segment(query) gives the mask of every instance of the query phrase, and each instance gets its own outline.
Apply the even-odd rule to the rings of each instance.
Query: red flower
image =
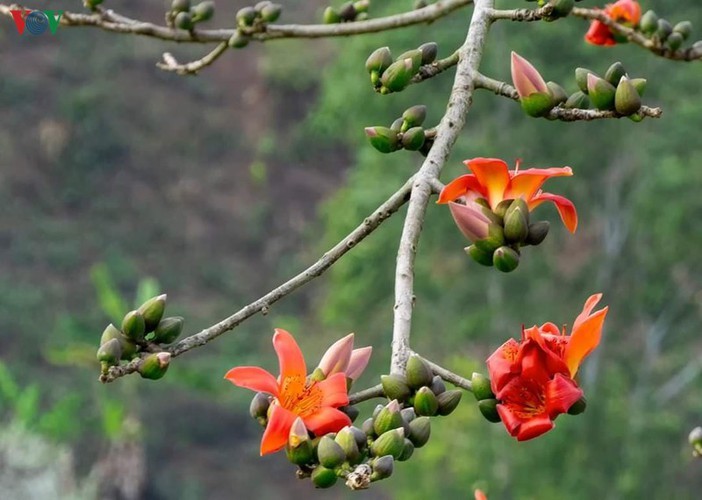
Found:
[[[493,393],[498,400],[497,411],[509,433],[521,441],[536,437],[553,428],[553,420],[560,414],[566,412],[583,395],[574,379],[581,362],[597,347],[601,338],[601,332],[608,308],[603,308],[593,313],[595,307],[601,298],[601,294],[595,294],[588,299],[581,313],[574,322],[571,336],[566,334],[565,329],[561,332],[554,323],[546,323],[541,326],[523,330],[521,343],[510,338],[488,358],[487,363]]]
[[[317,382],[308,380],[306,365],[301,351],[291,334],[281,329],[276,329],[273,338],[273,345],[279,359],[280,375],[277,379],[264,369],[257,367],[235,367],[228,371],[224,378],[241,387],[270,394],[275,398],[270,407],[267,424],[262,440],[260,450],[261,455],[272,453],[282,449],[288,441],[290,430],[297,417],[301,418],[308,429],[317,435],[338,431],[351,423],[349,417],[337,408],[348,404],[348,397],[346,377],[343,372],[334,373],[324,380]]]
[[[571,201],[564,197],[542,192],[540,188],[545,181],[552,177],[573,175],[570,167],[539,169],[529,169],[518,171],[519,163],[515,169],[510,171],[507,165],[503,160],[491,158],[476,158],[463,162],[473,173],[458,177],[444,187],[439,196],[438,203],[449,203],[457,223],[462,230],[466,234],[455,212],[456,209],[463,210],[460,204],[452,203],[459,199],[464,202],[473,200],[477,198],[485,198],[493,210],[502,200],[509,199],[523,198],[526,202],[530,211],[546,201],[553,202],[557,209],[565,226],[573,233],[577,227],[577,213],[575,207]]]
[[[604,14],[614,21],[629,27],[633,27],[637,26],[641,18],[641,8],[636,0],[619,0],[613,4],[608,4],[604,10]],[[615,45],[618,41],[614,34],[606,24],[598,20],[593,20],[585,38],[586,41],[594,45],[610,46]]]

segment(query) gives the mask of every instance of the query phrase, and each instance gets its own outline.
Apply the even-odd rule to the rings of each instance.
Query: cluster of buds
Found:
[[[702,457],[702,427],[696,427],[690,432],[689,437],[689,442],[693,449],[693,457]]]
[[[637,113],[641,106],[641,98],[645,91],[647,80],[642,78],[630,78],[621,62],[615,62],[608,68],[603,78],[587,68],[576,68],[575,73],[576,81],[580,91],[570,96],[565,106],[581,108],[591,105],[600,110],[613,110],[624,116],[628,116],[635,121],[640,121],[643,117]]]
[[[547,5],[551,5],[552,9],[543,19],[546,21],[552,21],[569,15],[573,8],[575,3],[582,0],[526,0],[529,2],[534,2],[538,1],[538,6],[543,7]]]
[[[370,75],[371,82],[375,90],[382,94],[402,91],[410,84],[414,76],[418,74],[421,66],[431,64],[437,58],[438,46],[433,42],[428,42],[415,49],[404,52],[394,60],[389,47],[382,47],[375,50],[368,58],[365,64],[366,68]]]
[[[214,2],[210,1],[204,1],[192,6],[190,0],[173,0],[170,9],[166,14],[166,22],[169,26],[189,31],[193,30],[197,23],[208,21],[214,16],[215,10]]]
[[[391,153],[402,149],[419,152],[426,156],[433,145],[434,135],[434,130],[425,130],[422,126],[426,118],[426,105],[415,105],[405,110],[402,115],[394,121],[390,127],[377,126],[364,128],[371,145],[381,153]]]
[[[677,51],[690,36],[692,29],[692,24],[689,20],[682,21],[674,25],[664,18],[660,18],[653,10],[648,10],[642,17],[639,26],[641,32],[661,45],[666,45],[673,51]],[[702,51],[702,39],[693,44],[693,49]]]
[[[250,34],[262,31],[268,23],[273,23],[278,19],[282,11],[282,6],[271,2],[267,0],[264,0],[253,6],[248,6],[240,9],[236,14],[236,19],[237,29],[227,43],[232,48],[242,48],[248,45],[250,38]]]
[[[103,0],[84,0],[83,3],[85,7],[90,9],[93,10],[97,8],[97,6],[103,3]]]
[[[497,406],[498,402],[491,388],[490,379],[480,373],[474,372],[471,378],[471,386],[473,394],[477,402],[478,408],[483,417],[494,424],[502,421],[497,411]]]
[[[155,347],[173,343],[181,334],[184,321],[183,317],[163,317],[165,311],[167,295],[163,294],[152,298],[143,303],[138,309],[129,312],[124,316],[120,329],[110,323],[105,329],[100,340],[100,346],[97,352],[97,358],[101,365],[101,371],[104,375],[110,367],[119,365],[121,361],[129,361],[138,356],[140,352],[151,352],[140,365],[139,372],[143,378],[152,379],[158,379],[165,375],[170,359],[170,354],[166,352],[153,352]]]
[[[331,6],[327,6],[323,14],[323,22],[326,24],[333,24],[345,22],[363,21],[368,19],[368,9],[370,5],[370,0],[359,0],[355,2],[346,2],[337,9]]]

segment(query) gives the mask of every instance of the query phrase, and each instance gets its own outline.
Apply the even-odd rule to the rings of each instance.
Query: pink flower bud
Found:
[[[350,333],[330,346],[325,353],[320,362],[319,367],[327,378],[333,373],[344,372],[347,370],[353,349],[354,339],[354,334]]]
[[[449,207],[452,215],[460,231],[472,242],[484,238],[488,236],[488,228],[490,221],[482,212],[482,207],[474,202],[470,202],[466,205],[450,202]]]
[[[353,380],[357,380],[361,375],[365,369],[372,353],[372,346],[366,346],[368,347],[359,348],[352,351],[349,363],[345,373],[347,377]]]
[[[540,93],[549,94],[549,90],[546,83],[543,78],[531,63],[513,51],[511,54],[511,71],[513,83],[521,99],[527,97],[535,93]]]

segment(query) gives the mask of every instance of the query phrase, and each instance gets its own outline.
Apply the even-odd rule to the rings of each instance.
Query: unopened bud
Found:
[[[359,450],[363,450],[367,445],[368,436],[363,430],[357,427],[351,426],[349,428],[353,435],[356,441]]]
[[[418,356],[413,355],[408,358],[406,369],[406,377],[408,386],[412,389],[418,389],[423,386],[427,386],[431,384],[433,376],[432,370],[427,363]]]
[[[491,384],[489,379],[485,376],[479,373],[473,372],[471,379],[471,389],[477,401],[488,399],[494,399],[494,395],[491,388]]]
[[[678,50],[682,45],[684,41],[683,35],[677,32],[673,32],[667,38],[666,42],[669,48],[673,51]]]
[[[198,22],[207,21],[211,19],[214,15],[215,10],[215,6],[213,1],[205,1],[198,4],[192,9],[193,17],[193,22]]]
[[[408,408],[403,408],[401,411],[402,418],[405,423],[409,423],[415,419],[416,418],[416,414],[413,407],[406,407]]]
[[[100,346],[97,352],[97,358],[101,363],[105,363],[110,366],[118,364],[122,354],[122,348],[119,340],[114,337]]]
[[[631,79],[630,81],[636,90],[639,96],[643,97],[644,94],[646,89],[647,80],[643,78],[634,78],[636,79]]]
[[[413,444],[409,439],[405,438],[404,441],[404,446],[401,454],[399,458],[398,456],[398,461],[405,461],[409,459],[412,455],[414,451],[414,447],[415,448]]]
[[[588,75],[591,74],[598,76],[594,72],[588,69],[579,67],[575,69],[575,77],[577,85],[584,94],[588,94],[589,90],[588,89]]]
[[[373,460],[372,465],[372,471],[371,480],[374,481],[384,479],[392,475],[394,467],[394,460],[393,456],[389,455],[385,455],[377,458]]]
[[[499,270],[503,272],[510,272],[516,269],[519,263],[519,253],[513,249],[507,246],[502,246],[495,251],[493,255],[493,265]]]
[[[339,9],[339,13],[341,20],[346,21],[352,21],[356,19],[357,12],[352,2],[347,2],[342,4]]]
[[[258,14],[255,8],[250,6],[245,7],[236,12],[236,19],[238,27],[251,27],[254,23],[258,15]]]
[[[414,127],[418,127],[422,125],[426,119],[427,109],[425,105],[415,105],[403,111],[402,118],[404,121],[403,125],[405,130]]]
[[[374,422],[373,418],[367,418],[362,424],[361,430],[363,431],[366,436],[368,436],[372,437],[375,435],[374,428]]]
[[[393,62],[382,74],[381,79],[382,86],[390,92],[399,92],[408,86],[416,71],[413,67],[413,63],[411,58],[407,58]]]
[[[579,415],[585,411],[587,406],[587,402],[584,396],[572,404],[567,413],[570,415]]]
[[[267,23],[272,23],[276,21],[279,17],[282,11],[282,7],[280,4],[276,4],[270,3],[262,8],[260,12],[262,20]]]
[[[393,63],[392,55],[389,47],[381,47],[372,52],[366,61],[365,66],[368,72],[376,71],[381,74],[386,69]]]
[[[470,257],[479,264],[490,267],[493,266],[493,253],[487,252],[483,250],[474,244],[466,248],[465,250]]]
[[[121,349],[121,359],[127,360],[131,360],[137,351],[137,345],[123,334],[123,333],[112,324],[109,324],[104,330],[99,344],[102,345],[113,339],[117,339],[119,341]]]
[[[569,97],[564,105],[565,108],[570,109],[588,109],[590,104],[588,96],[582,91],[577,91]]]
[[[439,375],[435,375],[432,379],[432,381],[429,387],[436,396],[438,396],[446,391],[446,387],[443,381]]]
[[[343,463],[346,459],[346,455],[340,445],[329,436],[323,436],[320,440],[317,449],[317,456],[321,465],[330,469],[334,469]]]
[[[528,228],[528,234],[526,239],[525,244],[532,245],[536,246],[542,243],[546,237],[549,231],[550,227],[550,223],[547,221],[536,221],[538,222],[531,223]]]
[[[375,127],[369,127],[365,128],[365,132],[372,146],[380,152],[386,154],[399,150],[399,141],[397,132],[394,131],[386,127],[377,126]]]
[[[424,416],[435,416],[438,410],[438,402],[437,398],[431,390],[430,388],[425,386],[420,388],[416,393],[414,399],[414,408],[417,415]]]
[[[367,12],[370,5],[370,0],[359,0],[354,3],[354,7],[357,13],[365,13]]]
[[[174,26],[180,29],[189,30],[193,29],[194,24],[192,17],[189,12],[178,12],[174,20]]]
[[[341,22],[341,17],[339,13],[336,9],[329,5],[324,11],[323,16],[323,23],[328,24],[335,24]]]
[[[270,405],[270,398],[268,394],[263,393],[259,392],[252,399],[250,405],[249,410],[251,417],[257,420],[261,425],[265,427],[267,420],[267,416]]]
[[[665,19],[658,19],[657,27],[655,35],[661,42],[665,42],[670,34],[672,33],[673,29],[671,23]]]
[[[413,443],[416,448],[420,448],[426,444],[430,438],[431,430],[430,418],[427,416],[420,416],[411,421],[409,425],[410,432],[408,437]]]
[[[393,400],[404,401],[409,397],[411,392],[409,386],[407,385],[405,377],[398,375],[390,374],[392,375],[381,375],[381,384],[383,388],[383,392],[388,399]]]
[[[407,59],[411,59],[412,63],[412,70],[415,74],[419,69],[422,63],[422,54],[421,50],[417,49],[413,49],[400,54],[396,59],[396,61],[402,61]]]
[[[166,293],[152,298],[143,303],[138,309],[138,312],[143,316],[145,323],[145,333],[150,333],[154,330],[162,318],[165,309],[167,297]]]
[[[574,0],[549,0],[549,4],[553,6],[553,10],[551,16],[554,20],[555,19],[567,16],[572,10],[574,6]]]
[[[161,320],[154,331],[154,341],[161,344],[169,344],[174,342],[180,335],[183,329],[184,319],[183,317],[178,316],[176,317],[169,317]]]
[[[509,242],[516,243],[520,243],[525,240],[528,234],[529,216],[529,211],[526,202],[521,198],[517,198],[510,206],[506,212],[504,218],[504,237]]]
[[[546,83],[553,102],[556,105],[563,103],[568,99],[568,95],[561,85],[555,82],[550,81]]]
[[[167,371],[170,363],[171,354],[167,352],[160,352],[158,353],[154,353],[147,356],[138,367],[138,371],[143,378],[147,379],[156,380],[162,378]]]
[[[438,414],[442,416],[446,416],[453,412],[457,407],[462,397],[462,392],[459,390],[450,390],[438,395],[437,397],[438,405]]]
[[[403,118],[398,118],[391,124],[390,129],[394,131],[399,133],[404,123],[404,122]]]
[[[613,85],[617,86],[621,80],[621,78],[627,75],[625,68],[621,62],[615,62],[609,67],[604,76],[604,79]]]
[[[247,46],[250,40],[250,36],[246,34],[239,30],[236,30],[230,38],[228,42],[229,47],[234,48],[243,48]]]
[[[405,437],[403,428],[399,428],[388,431],[381,435],[371,444],[370,450],[373,456],[379,456],[392,455],[396,460],[400,457],[404,449],[404,441]]]
[[[648,10],[642,17],[640,21],[639,26],[642,32],[651,35],[657,30],[658,26],[658,21],[659,19],[657,15],[653,10]]]
[[[615,108],[617,112],[625,116],[631,115],[640,109],[641,105],[641,98],[630,80],[623,76],[620,82],[616,89],[615,96]]]
[[[402,138],[402,145],[404,149],[412,151],[416,151],[420,149],[424,145],[425,139],[425,134],[424,130],[420,127],[413,127],[403,133]]]
[[[143,315],[137,311],[131,311],[125,315],[122,324],[122,331],[129,339],[136,341],[142,341],[144,337],[145,327],[145,321]]]
[[[438,45],[434,42],[428,42],[419,46],[418,49],[422,54],[421,61],[421,65],[431,64],[436,59],[438,52]]]
[[[173,0],[171,4],[171,11],[176,12],[185,12],[189,11],[191,4],[190,0]]]
[[[403,425],[403,420],[400,411],[400,407],[397,400],[393,400],[381,410],[374,419],[374,431],[376,435],[380,435],[390,430],[402,427]]]
[[[298,416],[291,427],[287,443],[285,449],[288,460],[292,463],[299,466],[311,463],[314,458],[314,450],[307,430],[302,419]]]
[[[675,25],[673,29],[674,33],[678,33],[683,37],[683,41],[688,39],[692,31],[692,23],[686,20],[680,22]]]
[[[311,475],[311,480],[316,488],[328,488],[332,486],[336,483],[337,479],[336,472],[332,469],[327,468],[319,464],[313,471]]]
[[[611,84],[605,80],[590,73],[588,76],[588,94],[592,103],[597,109],[604,110],[609,110],[614,109],[616,88]]]
[[[556,104],[549,93],[541,92],[536,92],[520,98],[521,107],[529,116],[536,117],[542,117],[548,114]]]
[[[347,462],[352,465],[355,465],[359,463],[361,459],[361,454],[354,434],[349,427],[343,427],[337,434],[334,440],[344,452]]]
[[[702,450],[702,427],[696,427],[690,432],[689,437],[689,442],[694,448],[698,450]]]
[[[478,402],[478,407],[482,415],[490,422],[497,423],[501,421],[500,417],[497,411],[497,399],[485,399]]]

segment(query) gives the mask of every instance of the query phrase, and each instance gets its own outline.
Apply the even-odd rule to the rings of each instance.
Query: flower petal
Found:
[[[509,339],[492,354],[486,361],[492,391],[495,395],[499,393],[519,367],[517,362],[517,358],[519,350],[519,343],[513,339]]]
[[[525,201],[529,201],[538,191],[546,180],[552,177],[569,176],[573,175],[571,167],[555,167],[546,169],[529,169],[517,172],[512,178],[510,183],[509,188],[505,194],[505,198],[513,198],[522,197]]]
[[[280,406],[279,404],[273,402],[266,427],[261,441],[260,454],[261,456],[275,452],[283,448],[288,440],[291,428],[297,417],[296,415]]]
[[[331,432],[336,432],[346,426],[350,426],[352,423],[348,415],[334,408],[328,407],[323,407],[317,412],[304,418],[305,426],[317,436],[321,436]]]
[[[594,307],[598,304],[602,297],[602,293],[592,295],[587,299],[582,311],[576,318],[572,326],[572,331],[575,331],[591,314]]]
[[[490,221],[482,212],[479,205],[470,201],[470,205],[465,205],[453,202],[449,202],[449,208],[456,224],[463,235],[472,242],[484,238],[488,236],[488,228]]]
[[[343,406],[349,404],[346,377],[345,373],[335,373],[326,379],[317,383],[317,387],[322,391],[323,397],[321,404],[324,407],[328,406],[335,407]]]
[[[571,406],[583,396],[583,392],[573,380],[561,374],[556,374],[555,377],[546,384],[546,405],[548,414],[551,418],[555,418],[559,414],[565,413],[569,410]]]
[[[509,434],[516,437],[520,426],[524,420],[518,418],[511,410],[507,405],[503,404],[497,404],[496,409],[500,418]]]
[[[438,204],[444,204],[450,201],[454,201],[470,192],[478,192],[484,197],[486,193],[474,174],[467,174],[459,177],[444,186],[437,201]]]
[[[522,423],[516,436],[518,441],[526,441],[537,437],[549,431],[555,427],[553,421],[546,415],[534,417]]]
[[[330,346],[326,351],[319,364],[319,367],[326,376],[336,373],[345,372],[348,366],[354,343],[354,334],[350,333]]]
[[[277,397],[279,389],[278,383],[275,377],[265,370],[259,367],[255,367],[243,366],[230,369],[223,377],[238,386],[249,389],[254,391],[267,393]]]
[[[361,347],[352,351],[348,367],[346,371],[346,377],[356,381],[359,378],[367,366],[372,352],[372,346]]]
[[[564,224],[572,234],[577,230],[578,220],[577,212],[573,203],[565,197],[548,193],[540,193],[528,201],[529,209],[530,211],[545,201],[550,201],[554,203]]]
[[[522,57],[512,50],[511,55],[511,74],[513,83],[520,97],[526,97],[534,93],[548,93],[549,90],[543,78],[533,65]]]
[[[474,173],[478,181],[486,192],[490,206],[494,209],[498,203],[504,199],[504,194],[510,182],[509,170],[507,165],[502,159],[488,158],[475,158],[464,162],[469,169]]]
[[[564,360],[568,367],[571,377],[575,376],[582,361],[586,357],[597,347],[601,339],[601,332],[608,309],[608,306],[591,315],[579,324],[577,329],[573,330],[568,344],[565,349]]]
[[[585,36],[585,40],[592,45],[607,46],[611,46],[616,44],[616,42],[611,31],[607,25],[598,20],[593,20],[589,29]]]
[[[280,369],[280,378],[283,380],[289,377],[295,377],[304,379],[307,375],[306,364],[302,353],[298,345],[290,333],[281,329],[275,329],[275,333],[273,337],[273,342],[274,348],[278,356]]]

